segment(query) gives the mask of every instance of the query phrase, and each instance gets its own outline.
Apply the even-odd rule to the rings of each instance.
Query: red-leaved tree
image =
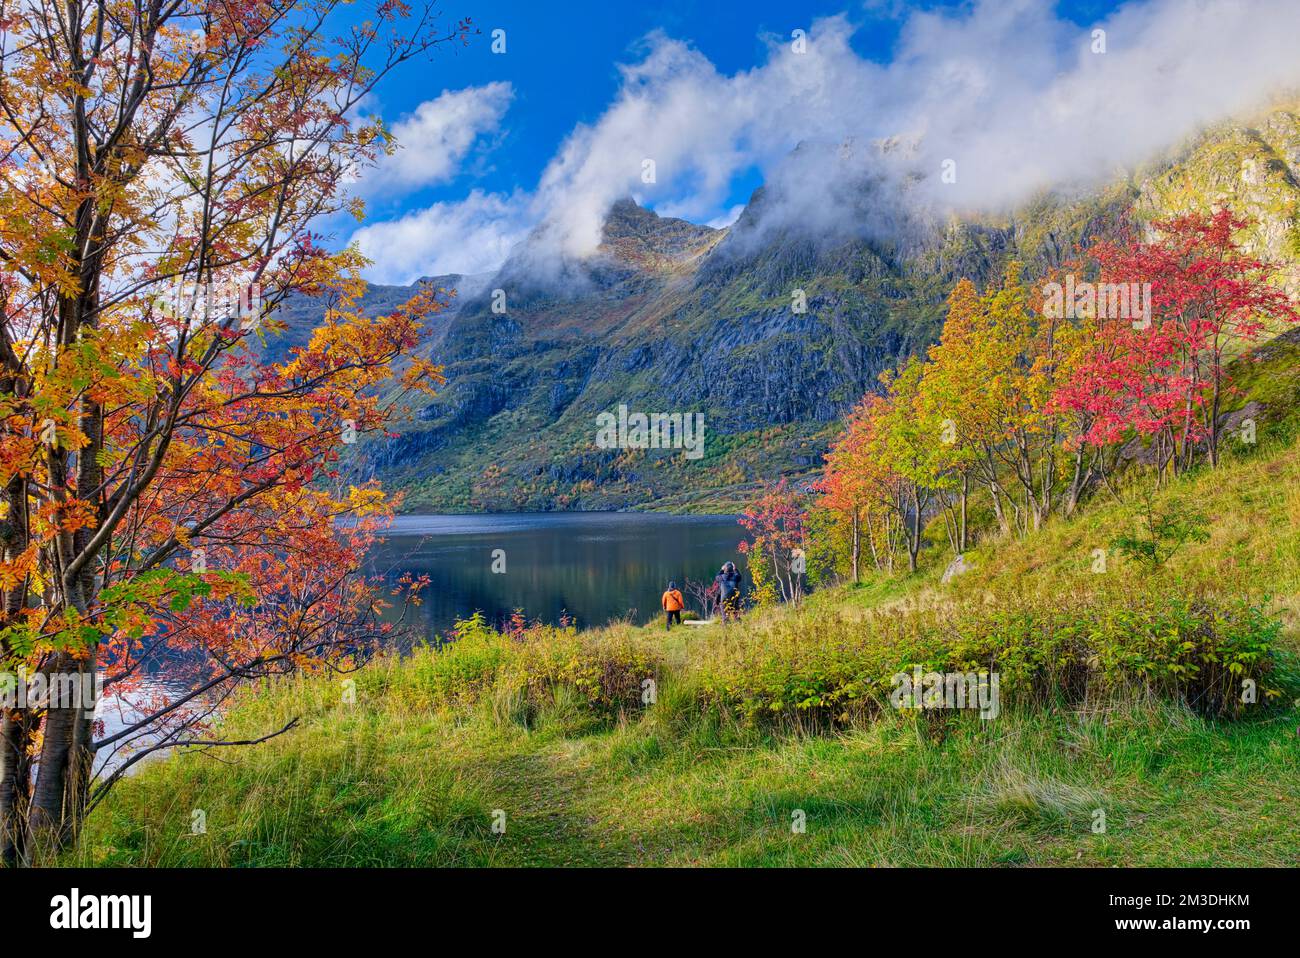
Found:
[[[1230,390],[1226,364],[1245,345],[1256,340],[1267,330],[1300,320],[1300,315],[1284,290],[1272,282],[1272,265],[1244,253],[1234,237],[1248,223],[1225,209],[1211,215],[1189,214],[1153,224],[1154,240],[1100,243],[1091,251],[1100,268],[1099,282],[1149,288],[1150,322],[1127,316],[1097,316],[1095,345],[1054,395],[1056,407],[1075,412],[1087,426],[1079,440],[1100,448],[1135,437],[1153,443],[1158,474],[1191,467],[1200,448],[1212,466],[1218,463],[1222,406]]]
[[[751,537],[739,544],[739,551],[750,558],[750,566],[757,591],[761,591],[764,581],[769,574],[776,583],[784,600],[796,604],[800,601],[804,592],[805,557],[803,548],[804,544],[805,496],[783,478],[774,483],[767,484],[746,507],[739,520]]]

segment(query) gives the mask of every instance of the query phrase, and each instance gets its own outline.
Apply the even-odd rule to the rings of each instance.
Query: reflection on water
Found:
[[[554,623],[565,613],[581,627],[601,625],[627,615],[640,622],[659,614],[659,599],[670,579],[683,586],[686,579],[711,580],[723,562],[730,560],[744,568],[736,549],[743,533],[733,516],[676,516],[640,513],[558,513],[462,516],[407,516],[398,518],[384,542],[372,555],[376,570],[393,579],[405,574],[428,575],[431,581],[418,610],[426,636],[442,635],[459,618],[480,610],[493,622],[504,622],[515,609],[522,608],[528,618]],[[493,572],[495,550],[504,554],[504,572]]]
[[[110,686],[97,701],[94,718],[97,724],[95,735],[96,740],[106,739],[132,726],[155,711],[165,703],[183,695],[190,690],[184,684],[155,677],[140,680],[128,691],[116,691]],[[126,739],[96,751],[94,766],[95,774],[110,774],[131,758],[136,751],[147,748],[157,743],[158,736],[145,736]],[[166,755],[165,750],[154,755]]]
[[[601,625],[626,616],[641,623],[659,615],[659,598],[671,579],[684,589],[687,579],[711,581],[723,562],[730,560],[745,569],[736,550],[742,531],[733,517],[613,513],[566,513],[464,516],[399,516],[384,542],[371,553],[374,568],[394,581],[404,574],[427,575],[431,585],[422,592],[422,605],[414,610],[427,637],[441,636],[459,619],[481,610],[492,623],[504,623],[515,609],[523,609],[528,618],[555,624],[565,613],[581,627]],[[137,683],[128,693],[106,690],[96,709],[97,739],[106,739],[156,710],[164,699],[182,696],[188,688],[156,675]],[[137,750],[157,743],[155,737],[101,750],[95,757],[98,774],[111,774]],[[493,572],[495,550],[504,552],[504,572]]]

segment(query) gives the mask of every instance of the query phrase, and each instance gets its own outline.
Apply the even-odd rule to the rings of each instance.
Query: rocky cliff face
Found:
[[[494,277],[441,279],[460,292],[453,310],[441,315],[430,351],[445,366],[449,385],[396,438],[361,446],[355,468],[407,491],[407,508],[437,510],[603,509],[645,505],[679,509],[728,507],[755,482],[782,474],[798,476],[814,471],[841,415],[891,366],[935,340],[941,326],[943,301],[956,279],[966,276],[984,285],[1014,257],[1039,270],[1116,228],[1125,214],[1142,221],[1225,202],[1256,219],[1248,238],[1258,254],[1289,264],[1286,282],[1300,286],[1300,119],[1286,107],[1209,131],[1175,155],[1082,198],[1041,197],[1009,216],[910,222],[890,240],[863,235],[813,235],[796,227],[764,228],[764,207],[771,199],[760,190],[732,228],[723,231],[659,216],[626,200],[611,208],[597,255],[579,262],[556,262],[545,249],[526,243]],[[599,448],[596,417],[623,404],[632,412],[703,413],[706,425],[705,455],[692,461],[679,450]],[[400,289],[376,288],[375,301],[401,298]]]
[[[1193,146],[1149,174],[1138,186],[1134,210],[1145,219],[1202,209],[1209,205],[1226,205],[1254,219],[1243,238],[1243,246],[1254,256],[1285,265],[1282,281],[1291,292],[1300,292],[1300,104],[1290,102],[1265,111],[1245,122],[1226,124],[1211,130]]]

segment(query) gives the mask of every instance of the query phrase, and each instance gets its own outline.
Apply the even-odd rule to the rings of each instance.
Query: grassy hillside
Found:
[[[1261,418],[1260,443],[1235,449],[1219,470],[1192,473],[1156,496],[1158,506],[1192,502],[1211,519],[1208,541],[1191,543],[1155,572],[1113,557],[1104,574],[1092,572],[1092,553],[1132,525],[1132,503],[1096,500],[1073,522],[1055,521],[1027,540],[986,540],[968,555],[975,568],[946,586],[938,580],[946,558],[936,546],[921,573],[818,592],[802,608],[757,610],[739,626],[662,629],[628,623],[583,633],[538,628],[519,641],[472,626],[447,650],[378,662],[357,674],[355,703],[346,703],[338,677],[307,678],[250,690],[226,719],[226,737],[261,734],[299,716],[298,728],[261,746],[155,762],[124,783],[94,815],[69,864],[138,865],[1290,865],[1300,858],[1300,680],[1296,655],[1300,633],[1300,445],[1295,427],[1296,344],[1283,339],[1252,366],[1252,390],[1279,403]],[[889,676],[914,664],[940,671],[994,667],[1001,675],[1001,713],[987,722],[974,713],[900,710],[888,704]],[[1258,682],[1259,702],[1241,702],[1241,678]],[[195,809],[206,815],[206,833],[190,833]],[[655,680],[653,703],[643,703],[646,677]]]

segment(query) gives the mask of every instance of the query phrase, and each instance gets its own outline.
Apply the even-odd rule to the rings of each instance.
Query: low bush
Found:
[[[861,619],[823,613],[793,615],[738,642],[724,642],[692,661],[688,678],[700,707],[715,709],[750,723],[772,719],[817,724],[846,724],[889,707],[895,675],[921,673],[997,673],[1001,706],[1065,704],[1069,706],[1137,689],[1180,700],[1199,713],[1213,717],[1236,718],[1279,699],[1294,680],[1289,669],[1278,670],[1281,623],[1256,604],[1237,599],[1163,597],[1132,593],[1083,593],[1060,598],[1055,605],[1021,597],[992,599],[989,603],[877,615]]]
[[[532,625],[503,634],[490,627],[479,612],[458,622],[441,646],[420,649],[403,668],[389,671],[402,680],[403,688],[387,690],[403,694],[408,700],[442,708],[464,707],[491,698],[499,716],[527,722],[559,695],[601,719],[641,708],[662,666],[660,652],[626,627],[580,632],[573,628]]]
[[[672,675],[665,676],[663,632],[620,625],[589,631],[534,625],[501,634],[476,616],[460,622],[442,648],[421,650],[407,666],[387,673],[401,678],[404,699],[417,707],[458,708],[490,698],[498,718],[529,724],[560,695],[566,707],[602,720],[637,712],[657,697],[661,681],[676,683],[671,708],[695,714],[710,712],[749,724],[783,722],[801,726],[842,726],[869,719],[890,707],[898,674],[997,674],[999,707],[1080,707],[1139,690],[1181,702],[1208,718],[1237,718],[1271,704],[1297,685],[1294,670],[1278,647],[1282,624],[1254,602],[1208,595],[1175,597],[1119,587],[1054,596],[991,596],[853,617],[841,609],[791,611],[702,635]]]
[[[638,710],[653,697],[652,690],[662,665],[659,653],[648,643],[635,640],[628,629],[613,629],[600,632],[584,632],[543,626],[530,629],[517,643],[510,659],[498,677],[498,683],[524,691],[529,704],[540,707],[552,700],[557,688],[572,689],[590,712],[606,718]]]

